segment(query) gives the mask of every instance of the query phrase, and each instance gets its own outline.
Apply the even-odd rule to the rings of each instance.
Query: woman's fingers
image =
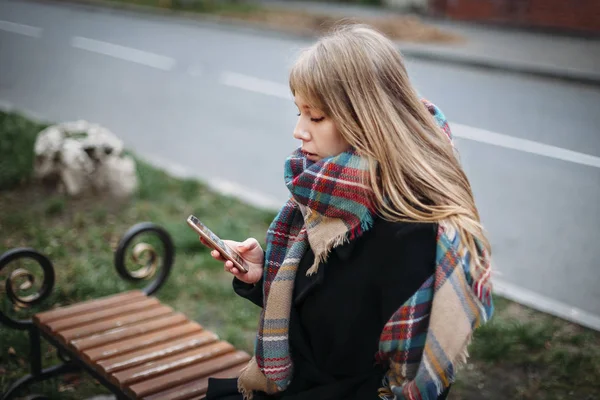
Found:
[[[248,238],[243,242],[238,245],[238,250],[242,253],[244,253],[249,251],[255,248],[259,245],[258,241],[254,238]]]
[[[235,275],[237,275],[239,271],[238,270],[231,261],[226,261],[224,264],[224,268],[225,272],[229,272]]]
[[[249,238],[243,242],[239,242],[228,240],[223,241],[230,247],[237,250],[241,253],[248,253],[244,255],[248,257],[250,262],[254,262],[252,258],[258,258],[250,253],[255,253],[257,248],[260,253],[261,259],[260,261],[254,261],[262,263],[262,250],[260,250],[260,244],[255,238]],[[235,266],[233,262],[224,258],[219,251],[216,250],[201,237],[200,236],[200,241],[205,245],[211,248],[210,254],[215,260],[222,261],[224,264],[223,268],[225,272],[229,272],[237,278],[245,282],[247,278],[247,273],[244,273]]]
[[[227,260],[216,250],[212,250],[210,254],[216,260],[225,262]]]

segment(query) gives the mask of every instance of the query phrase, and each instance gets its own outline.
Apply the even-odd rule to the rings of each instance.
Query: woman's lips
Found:
[[[302,153],[307,157],[319,157],[316,154],[303,150],[302,149]]]

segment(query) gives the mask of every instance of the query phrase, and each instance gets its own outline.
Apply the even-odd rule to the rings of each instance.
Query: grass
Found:
[[[31,293],[41,283],[42,273],[33,262],[16,263],[0,273],[0,306],[4,312],[23,319],[37,311],[123,291],[138,286],[121,281],[113,266],[113,252],[120,237],[132,225],[141,221],[152,221],[165,227],[173,237],[177,248],[176,261],[170,278],[158,294],[160,299],[239,347],[251,352],[260,309],[232,293],[230,277],[223,273],[221,263],[214,262],[184,221],[187,215],[194,212],[222,237],[241,240],[252,235],[261,241],[275,213],[254,208],[229,197],[218,195],[199,181],[176,179],[138,160],[140,190],[131,200],[118,202],[88,197],[73,199],[51,192],[31,180],[31,163],[15,162],[10,172],[4,172],[0,195],[0,253],[14,247],[27,246],[41,250],[53,261],[56,273],[56,285],[50,297],[40,305],[28,310],[17,309],[7,301],[3,283],[10,271],[20,267],[28,268],[36,277],[34,288],[22,294]],[[593,399],[600,391],[600,334],[521,306],[496,296],[496,314],[492,322],[477,331],[470,349],[470,363],[458,373],[458,381],[451,392],[450,400],[469,399]],[[28,372],[28,342],[25,333],[0,326],[0,390],[5,390],[11,382]],[[16,149],[29,154],[36,134],[43,126],[15,114],[0,113],[1,160],[6,164],[26,156],[7,149]],[[72,400],[108,392],[85,374],[57,378],[31,387],[27,393],[42,393],[53,399]],[[43,345],[43,365],[48,366],[59,361],[51,346]]]
[[[558,318],[537,312],[496,296],[495,301],[497,308],[496,314],[492,321],[477,331],[470,349],[472,363],[463,370],[457,385],[458,393],[454,393],[456,399],[496,398],[527,399],[596,399],[600,389],[600,333],[564,321]],[[478,393],[479,397],[472,393]]]
[[[0,113],[0,126],[2,127],[0,145],[0,188],[8,188],[16,186],[28,179],[32,172],[34,158],[33,147],[36,135],[41,128],[41,125],[23,118],[17,114]]]

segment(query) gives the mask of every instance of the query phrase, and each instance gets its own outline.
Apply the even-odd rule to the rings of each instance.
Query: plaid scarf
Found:
[[[285,390],[293,378],[293,367],[288,340],[289,321],[295,277],[301,259],[310,246],[315,255],[315,262],[307,272],[310,276],[325,262],[331,249],[347,241],[357,238],[371,227],[376,210],[371,200],[371,189],[363,184],[368,178],[368,163],[353,150],[315,162],[310,161],[297,149],[285,162],[285,182],[292,196],[276,216],[268,231],[263,284],[264,303],[255,346],[255,355],[238,379],[239,390],[248,400],[256,390],[272,394]],[[452,382],[456,363],[463,360],[472,331],[492,316],[489,275],[475,281],[470,273],[471,255],[460,249],[460,238],[452,227],[440,222],[437,243],[436,271],[423,285],[387,322],[381,336],[377,361],[389,365],[380,394],[381,399],[434,399]],[[423,101],[442,129],[451,137],[444,116],[433,104]]]
[[[461,238],[454,227],[442,220],[438,225],[435,273],[397,310],[386,324],[380,337],[379,350],[376,358],[379,363],[388,364],[389,368],[384,379],[384,386],[379,392],[381,400],[417,400],[433,400],[453,382],[456,368],[465,362],[468,355],[467,350],[473,331],[491,318],[493,310],[490,276],[491,271],[488,265],[483,275],[475,279],[471,272],[471,260],[473,256],[461,246]],[[479,256],[489,264],[489,258],[484,249],[478,245]]]
[[[314,274],[321,263],[325,262],[330,250],[346,241],[358,237],[371,226],[375,210],[369,197],[370,189],[363,184],[368,175],[368,163],[353,151],[345,152],[334,157],[312,162],[298,148],[285,162],[285,182],[292,196],[279,212],[268,230],[263,284],[264,302],[255,349],[255,355],[238,380],[239,389],[247,398],[251,398],[253,389],[272,394],[285,389],[290,383],[293,373],[293,366],[289,351],[288,336],[289,318],[296,272],[301,259],[310,246],[315,255],[315,261],[306,275]]]

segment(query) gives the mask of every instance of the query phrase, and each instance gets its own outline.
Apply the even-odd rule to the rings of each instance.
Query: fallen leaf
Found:
[[[72,374],[66,374],[63,376],[63,380],[66,384],[75,385],[79,383],[80,383],[80,375],[75,373],[70,373]]]
[[[74,390],[73,386],[71,385],[61,385],[63,384],[59,385],[58,390],[60,392],[73,392]]]

